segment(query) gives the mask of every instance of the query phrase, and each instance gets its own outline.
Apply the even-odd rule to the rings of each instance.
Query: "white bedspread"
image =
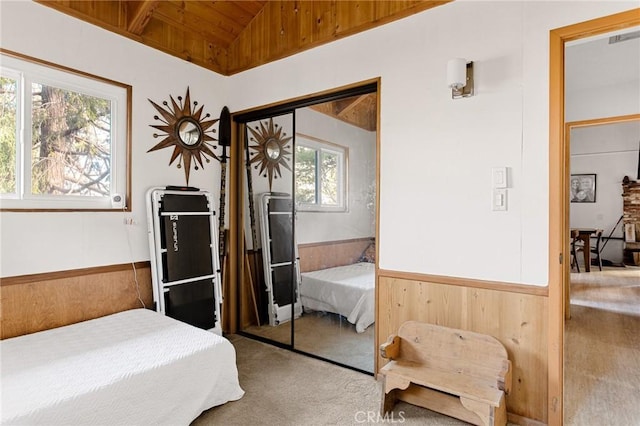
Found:
[[[0,342],[1,402],[1,419],[3,425],[27,424],[68,425],[187,425],[203,411],[211,407],[241,398],[244,392],[239,386],[234,347],[224,338],[149,310],[135,309],[68,326],[4,340]]]
[[[306,308],[313,310],[332,312],[346,317],[348,321],[356,326],[356,331],[360,333],[374,322],[375,296],[375,264],[363,262],[349,265],[302,273],[300,291],[302,304]]]

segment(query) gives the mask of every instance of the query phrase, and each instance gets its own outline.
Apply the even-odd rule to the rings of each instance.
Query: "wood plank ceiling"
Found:
[[[368,93],[370,94],[359,95],[330,102],[322,103],[311,106],[310,108],[317,111],[333,117],[337,119],[357,126],[365,130],[372,131],[376,130],[377,120],[376,108],[377,106],[377,93]]]
[[[41,4],[118,34],[223,75],[232,75],[371,28],[447,3],[453,0],[428,1],[424,0],[242,0],[237,1],[165,0],[34,0]],[[330,110],[346,110],[341,119],[349,121],[348,117],[359,114],[346,105],[334,106]],[[356,100],[358,105],[371,107],[370,101]]]

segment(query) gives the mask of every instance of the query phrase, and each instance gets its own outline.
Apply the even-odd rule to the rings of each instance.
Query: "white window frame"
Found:
[[[299,211],[320,212],[344,212],[348,211],[348,163],[349,151],[348,147],[330,142],[311,136],[299,133],[296,133],[295,143],[296,147],[301,146],[314,150],[318,153],[324,151],[338,154],[341,160],[338,166],[338,193],[338,205],[325,205],[318,202],[322,192],[321,183],[318,179],[321,173],[318,160],[316,155],[316,201],[313,203],[305,203],[296,201],[296,206]]]
[[[16,115],[17,126],[16,145],[16,194],[0,194],[0,210],[34,211],[43,210],[79,210],[83,211],[124,210],[130,211],[130,166],[131,100],[132,90],[131,86],[5,50],[0,48],[0,74],[4,77],[17,79],[19,91]],[[45,84],[59,88],[109,100],[111,104],[110,185],[110,194],[106,196],[31,194],[31,148],[32,144],[31,123],[31,86],[33,82]],[[112,202],[118,194],[124,204]]]

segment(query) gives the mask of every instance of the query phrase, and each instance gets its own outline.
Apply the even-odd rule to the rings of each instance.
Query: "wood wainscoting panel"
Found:
[[[82,275],[70,270],[66,277],[64,271],[40,274],[27,277],[17,277],[3,278],[0,288],[0,310],[2,317],[0,332],[0,338],[4,339],[71,324],[142,306],[138,298],[136,275],[141,297],[147,307],[152,309],[153,301],[150,266],[148,262],[137,263],[135,275],[131,264],[84,269]]]
[[[349,265],[357,262],[365,250],[374,240],[373,238],[359,238],[354,239],[304,244],[299,244],[298,247],[300,262],[300,272],[306,272],[340,266]]]
[[[395,334],[402,323],[408,320],[415,320],[492,335],[500,341],[506,348],[513,367],[513,380],[512,391],[507,397],[507,411],[514,414],[509,418],[528,419],[545,423],[547,418],[547,365],[548,297],[537,294],[532,288],[532,294],[481,288],[380,275],[378,281],[377,342],[384,342],[390,334]],[[377,365],[380,369],[387,361],[378,355]]]

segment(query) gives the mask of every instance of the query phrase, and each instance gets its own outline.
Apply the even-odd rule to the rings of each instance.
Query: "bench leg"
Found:
[[[504,394],[501,399],[499,407],[493,407],[487,404],[466,398],[460,396],[460,402],[465,408],[474,413],[480,418],[483,425],[488,426],[495,426],[493,425],[505,426],[507,422],[506,411],[506,407]]]
[[[460,397],[460,401],[465,408],[479,416],[483,425],[488,426],[493,426],[494,424],[493,414],[490,406],[486,404],[477,401],[462,397]]]
[[[386,375],[382,377],[381,386],[381,404],[380,411],[383,416],[389,412],[392,411],[397,401],[397,391],[406,389],[410,386],[410,381],[390,375]]]
[[[393,390],[388,393],[382,393],[381,398],[380,414],[384,417],[388,413],[392,411],[397,401],[397,390]]]

